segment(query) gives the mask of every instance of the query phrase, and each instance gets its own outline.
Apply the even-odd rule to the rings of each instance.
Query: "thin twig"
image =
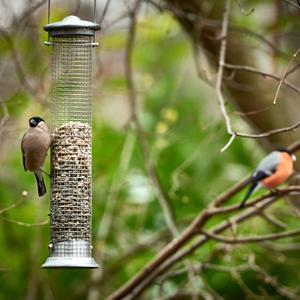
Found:
[[[241,117],[244,117],[254,115],[260,114],[260,113],[268,111],[271,108],[269,106],[259,109],[254,110],[245,112],[238,111],[234,111],[233,113]]]
[[[203,50],[199,48],[201,47],[200,46],[198,42],[198,37],[194,38],[192,42],[193,50],[193,56],[197,73],[200,79],[204,80],[205,82],[209,83],[209,79],[205,69],[203,69],[200,63],[200,57],[199,52]]]
[[[299,140],[295,142],[288,147],[289,151],[293,152],[293,153],[299,150],[300,150],[300,140]]]
[[[2,106],[3,116],[0,121],[0,137],[1,137],[5,124],[9,119],[10,116],[7,105],[4,100],[0,104]]]
[[[253,271],[257,273],[263,277],[265,283],[267,283],[271,285],[278,293],[286,298],[291,299],[299,299],[299,296],[296,295],[286,287],[280,285],[278,281],[267,273],[266,271],[256,264],[252,262],[253,263],[244,264],[236,266],[230,266],[218,265],[210,263],[205,263],[198,266],[197,265],[198,269],[206,269],[213,270],[219,272],[227,272],[232,274],[233,271],[238,272]]]
[[[41,0],[30,7],[23,13],[21,18],[20,19],[21,22],[24,22],[26,20],[37,10],[47,2],[47,0]]]
[[[223,13],[223,17],[221,25],[221,35],[220,33],[221,43],[218,64],[218,69],[215,87],[217,98],[223,118],[224,118],[227,132],[230,136],[228,141],[221,150],[221,153],[228,149],[233,142],[237,137],[246,138],[264,138],[273,135],[294,130],[299,127],[299,123],[289,126],[289,127],[271,130],[260,134],[251,134],[239,132],[234,130],[228,113],[226,107],[225,100],[222,93],[222,84],[224,69],[225,67],[242,71],[246,71],[269,77],[281,82],[279,85],[284,84],[296,92],[300,94],[300,89],[291,83],[284,80],[287,74],[281,79],[276,75],[275,75],[260,71],[254,68],[246,66],[236,66],[225,63],[228,30],[238,31],[251,34],[261,39],[265,40],[265,38],[257,33],[249,32],[248,29],[231,26],[229,28],[229,12],[230,0],[225,0],[225,7]],[[197,20],[203,22],[202,26],[220,26],[219,22],[201,19]],[[201,76],[203,76],[203,71],[199,70],[199,66],[196,65],[197,69]],[[173,7],[169,6],[164,8],[174,12]],[[266,40],[267,43],[273,50],[275,46]],[[182,18],[185,16],[177,15]]]
[[[0,215],[12,209],[17,207],[26,199],[28,195],[27,191],[23,191],[20,199],[16,201],[7,207],[0,209]]]
[[[189,21],[190,23],[199,25],[202,27],[209,27],[220,28],[222,25],[220,21],[216,20],[206,19],[199,14],[196,14],[189,11],[188,12],[181,9],[177,6],[171,4],[172,2],[166,4],[162,4],[162,2],[157,3],[153,0],[147,0],[147,3],[149,3],[159,10],[161,12],[165,10],[169,11],[175,15],[178,19],[183,20]],[[265,34],[261,34],[256,31],[250,29],[245,27],[233,25],[229,25],[228,30],[234,32],[236,32],[248,35],[257,39],[265,44],[273,50],[279,55],[283,57],[289,57],[289,55],[278,48],[276,44],[266,38]]]
[[[228,213],[236,211],[240,209],[240,203],[236,204],[235,204],[224,206],[225,207],[211,208],[209,212],[213,215]],[[285,188],[277,191],[276,195],[279,197],[281,196],[288,195],[286,194],[292,195],[296,194],[299,195],[300,191],[300,187],[298,186],[289,186]],[[261,202],[265,199],[274,195],[272,191],[268,193],[260,196],[259,196],[245,204],[244,208],[252,207]]]
[[[298,48],[296,52],[293,55],[288,64],[280,81],[278,86],[274,97],[273,104],[276,105],[278,96],[279,94],[280,89],[287,75],[287,73],[289,69],[290,66],[294,60],[297,56],[300,51],[300,48]]]
[[[287,229],[288,225],[285,223],[279,220],[273,216],[269,214],[268,215],[265,211],[261,211],[260,216],[268,222],[274,226],[282,229]]]
[[[269,73],[262,71],[250,66],[242,65],[237,65],[229,64],[225,63],[224,66],[225,68],[234,70],[239,71],[243,71],[252,73],[263,76],[264,77],[269,77],[275,79],[275,80],[280,82],[282,78],[280,76]],[[299,88],[290,82],[286,80],[283,80],[282,83],[291,89],[299,94],[300,94],[300,88]]]
[[[290,126],[283,128],[275,129],[259,134],[250,134],[238,132],[235,132],[235,135],[239,137],[248,138],[263,138],[268,137],[272,135],[275,135],[280,133],[292,131],[297,128],[300,127],[300,122],[298,122]]]
[[[27,79],[26,73],[24,70],[23,66],[20,61],[18,52],[17,51],[15,45],[15,43],[12,38],[8,33],[1,29],[0,28],[0,33],[9,45],[11,48],[11,56],[15,67],[15,71],[19,80],[20,84],[26,88],[31,95],[36,97],[37,94],[35,90],[30,84]]]
[[[296,229],[294,230],[287,230],[287,231],[270,234],[266,234],[261,236],[243,237],[235,238],[227,238],[223,236],[206,231],[202,230],[201,229],[200,233],[212,239],[223,243],[234,244],[239,244],[250,243],[261,242],[280,239],[300,235],[300,229]]]
[[[294,130],[300,126],[300,122],[285,128],[274,129],[260,134],[250,134],[234,131],[231,122],[230,118],[226,109],[225,103],[222,92],[222,84],[224,67],[226,67],[225,61],[227,41],[228,19],[230,0],[225,1],[225,9],[224,7],[222,26],[221,35],[222,39],[219,57],[219,64],[215,89],[216,89],[217,99],[225,122],[227,133],[231,136],[226,144],[221,150],[221,153],[228,149],[231,144],[232,144],[236,137],[251,138],[264,138],[273,135]],[[280,81],[278,92],[281,85],[283,83],[291,61],[290,62],[283,77]],[[257,70],[246,67],[244,70],[252,71],[257,73]],[[293,56],[294,59],[300,50],[300,47]],[[232,65],[228,64],[228,67],[232,67]],[[295,86],[292,85],[293,88],[297,90]],[[243,69],[239,65],[240,70]],[[292,86],[288,83],[290,88]],[[297,91],[300,92],[300,89]]]
[[[228,141],[223,147],[221,150],[221,152],[223,152],[227,150],[233,142],[235,139],[237,135],[235,134],[237,133],[231,133],[231,135]]]
[[[231,122],[226,109],[225,104],[225,103],[222,92],[222,84],[224,67],[226,52],[227,43],[228,25],[229,18],[230,0],[226,0],[225,2],[225,6],[223,12],[223,17],[221,33],[221,39],[222,37],[221,44],[218,65],[218,69],[216,83],[215,88],[218,102],[220,106],[221,111],[224,118],[228,134],[232,135],[233,133]]]
[[[109,6],[111,2],[111,0],[107,0],[105,4],[105,6],[103,10],[102,15],[101,15],[99,23],[102,24],[108,10]]]
[[[248,16],[254,12],[256,10],[253,8],[251,8],[249,12],[246,12],[242,5],[239,1],[240,0],[235,0],[236,3],[240,10],[243,15]]]
[[[286,243],[278,245],[277,243],[275,246],[275,244],[271,242],[267,242],[263,244],[264,248],[265,248],[274,252],[284,252],[295,251],[299,252],[300,250],[300,243]]]
[[[257,267],[251,266],[254,271],[255,271],[263,277],[264,282],[266,282],[273,287],[276,292],[280,295],[286,299],[297,300],[299,300],[299,295],[296,294],[288,288],[279,284],[278,280],[275,278],[271,276],[262,268],[257,265],[254,265]]]
[[[25,197],[23,197],[21,198],[12,204],[7,207],[0,210],[0,215],[7,211],[8,211],[18,206],[24,201]]]
[[[293,6],[295,8],[300,9],[299,5],[300,7],[300,3],[299,0],[297,0],[297,4],[298,2],[299,6],[296,5],[292,2],[288,0],[282,0],[289,5]]]
[[[23,227],[30,227],[41,226],[45,225],[49,223],[49,219],[47,217],[47,220],[36,223],[27,223],[20,221],[14,220],[4,217],[1,216],[0,219]]]

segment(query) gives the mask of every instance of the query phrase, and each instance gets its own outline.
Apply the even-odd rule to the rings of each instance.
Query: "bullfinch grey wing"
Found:
[[[264,174],[270,175],[274,173],[275,172],[280,161],[280,152],[278,151],[273,151],[262,160],[261,160],[256,169],[254,173],[255,175],[255,173],[260,171],[266,173]]]

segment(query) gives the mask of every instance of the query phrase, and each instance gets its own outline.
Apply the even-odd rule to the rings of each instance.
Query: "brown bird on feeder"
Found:
[[[51,144],[51,135],[47,125],[42,118],[38,117],[33,117],[29,119],[29,127],[27,131],[24,135],[22,139],[21,146],[23,158],[23,164],[25,172],[26,170],[34,172],[36,178],[38,189],[38,195],[42,196],[46,193],[46,189],[42,172],[44,172],[41,169],[43,165],[49,148]]]

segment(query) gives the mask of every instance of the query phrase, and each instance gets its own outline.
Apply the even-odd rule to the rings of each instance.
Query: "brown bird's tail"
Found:
[[[38,194],[40,197],[44,195],[46,192],[46,188],[42,172],[39,170],[34,172],[37,183],[38,190]]]

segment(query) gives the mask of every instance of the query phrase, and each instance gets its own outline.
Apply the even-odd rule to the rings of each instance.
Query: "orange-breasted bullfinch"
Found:
[[[241,209],[244,206],[247,200],[255,190],[262,186],[271,189],[275,189],[279,185],[287,180],[294,171],[294,166],[293,164],[296,159],[296,156],[286,149],[280,149],[272,152],[263,159],[258,165],[256,169],[249,179],[250,186],[243,200],[240,205]]]
[[[42,172],[41,168],[43,165],[49,148],[51,144],[51,135],[47,125],[42,118],[38,117],[33,117],[29,119],[29,127],[27,131],[24,135],[22,139],[21,145],[23,160],[24,171],[30,171],[34,172],[37,183],[38,189],[38,195],[42,196],[46,193],[46,189]]]

